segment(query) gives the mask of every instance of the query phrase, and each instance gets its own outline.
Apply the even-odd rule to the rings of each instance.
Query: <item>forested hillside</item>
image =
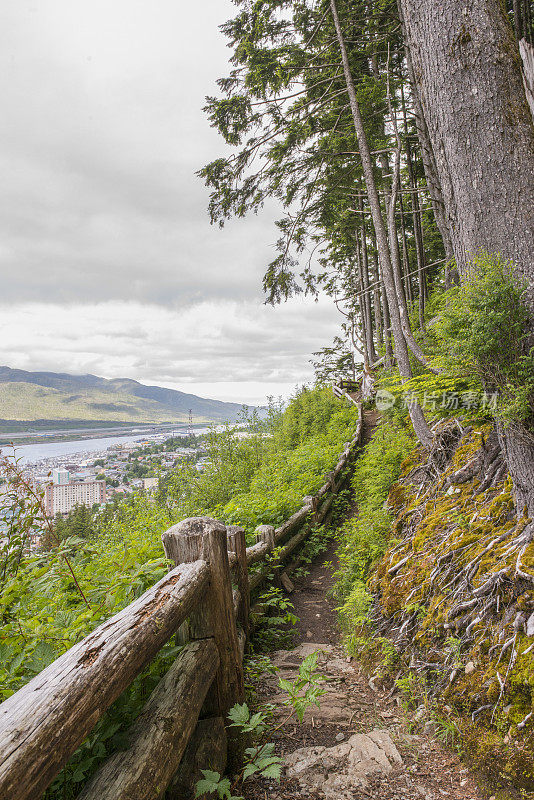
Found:
[[[264,269],[265,300],[274,306],[299,293],[326,294],[341,313],[339,335],[314,356],[317,386],[298,390],[285,408],[271,406],[264,421],[252,414],[245,437],[230,428],[207,437],[207,466],[203,474],[184,463],[161,481],[154,496],[139,495],[92,513],[81,531],[70,520],[56,527],[42,518],[42,497],[26,482],[17,464],[4,460],[9,489],[5,496],[6,535],[0,547],[1,697],[16,707],[16,692],[55,659],[162,578],[170,566],[162,551],[161,534],[176,523],[192,525],[182,564],[211,582],[205,611],[189,609],[199,641],[215,650],[215,624],[206,636],[206,616],[214,616],[214,555],[199,532],[203,525],[218,525],[224,539],[242,525],[249,545],[247,566],[266,554],[270,585],[257,601],[256,637],[245,658],[246,696],[218,717],[230,755],[227,777],[211,768],[205,743],[199,749],[209,763],[197,787],[198,796],[252,800],[272,794],[283,767],[279,749],[264,739],[284,727],[260,698],[275,669],[263,652],[287,645],[288,626],[295,621],[285,592],[295,589],[276,560],[283,555],[271,528],[299,510],[316,520],[318,487],[331,488],[334,528],[305,522],[312,531],[305,557],[309,562],[334,535],[339,549],[328,563],[345,648],[335,678],[349,698],[351,659],[378,700],[404,707],[409,747],[416,752],[425,730],[461,755],[480,779],[480,797],[516,800],[533,796],[534,788],[534,131],[532,112],[534,9],[531,0],[235,0],[236,15],[222,27],[231,52],[232,71],[218,80],[219,95],[206,98],[206,117],[222,136],[221,155],[198,172],[210,190],[209,213],[214,224],[277,205],[276,256]],[[45,793],[48,800],[94,797],[81,788],[110,753],[129,752],[124,732],[175,657],[187,650],[177,634],[106,712]],[[328,690],[317,674],[318,654],[308,654],[292,682],[283,670],[276,699],[292,720],[287,740],[298,743],[297,725]],[[362,422],[354,398],[363,405],[368,442],[355,464],[350,489],[335,495],[331,470],[360,438]],[[372,796],[369,782],[324,788],[334,771],[323,762],[313,790],[321,798]],[[298,762],[304,751],[291,746],[296,778],[279,788],[282,800],[311,796]],[[329,731],[323,755],[348,746],[359,720],[355,710],[343,731]],[[250,601],[249,584],[227,580],[232,636],[243,596]],[[235,729],[257,737],[236,766]],[[436,797],[410,783],[407,769],[404,789],[380,797]],[[207,682],[202,723],[225,688]],[[134,798],[160,798],[165,788],[152,778]],[[372,732],[379,741],[395,711],[386,709]],[[222,561],[239,565],[238,547],[228,555],[225,542]],[[213,658],[221,665],[228,654],[220,645]],[[42,534],[38,549],[28,547],[34,532]],[[99,656],[89,649],[75,667]],[[402,760],[394,746],[389,771]],[[458,785],[450,796],[471,800]],[[243,682],[241,661],[231,679]],[[173,727],[170,713],[159,725]]]
[[[66,422],[91,420],[98,421],[133,422],[147,423],[154,422],[187,422],[190,410],[195,421],[222,421],[235,420],[242,409],[242,405],[203,398],[187,393],[158,386],[148,386],[131,379],[106,379],[91,375],[76,375],[48,372],[30,372],[2,366],[0,370],[0,420],[12,423],[18,421],[55,421]]]

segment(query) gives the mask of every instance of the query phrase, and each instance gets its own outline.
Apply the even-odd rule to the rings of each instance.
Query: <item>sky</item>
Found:
[[[172,0],[20,0],[3,4],[0,13],[0,92],[3,122],[0,128],[0,273],[0,363],[16,368],[96,374],[105,377],[128,377],[224,400],[261,404],[268,395],[287,395],[295,385],[311,380],[310,353],[331,342],[341,321],[330,301],[298,298],[274,309],[263,304],[261,278],[274,253],[276,208],[270,206],[260,215],[230,222],[223,230],[210,225],[206,210],[208,191],[194,171],[223,153],[225,145],[201,112],[205,95],[217,94],[216,79],[227,73],[229,52],[218,26],[237,10],[230,0],[204,0],[193,4]]]

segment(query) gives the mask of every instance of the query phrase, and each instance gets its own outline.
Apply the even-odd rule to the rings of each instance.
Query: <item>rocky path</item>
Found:
[[[295,649],[273,652],[272,660],[279,670],[278,676],[267,676],[260,684],[260,700],[274,705],[276,725],[281,725],[274,738],[278,752],[284,756],[286,766],[280,786],[262,781],[250,783],[246,796],[247,800],[299,800],[365,800],[370,797],[385,800],[482,800],[483,795],[455,752],[443,746],[436,736],[435,727],[421,709],[417,712],[405,712],[400,697],[392,686],[378,687],[353,659],[348,659],[341,648],[335,608],[327,595],[333,584],[332,570],[336,552],[332,547],[290,596],[299,619]],[[282,703],[284,696],[278,688],[278,677],[294,680],[303,657],[314,651],[320,651],[319,669],[326,677],[326,693],[321,699],[321,706],[308,708],[302,725],[287,719],[288,709]]]

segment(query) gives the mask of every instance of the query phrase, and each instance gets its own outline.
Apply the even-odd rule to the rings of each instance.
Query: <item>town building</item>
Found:
[[[95,504],[104,504],[106,501],[106,484],[105,480],[96,480],[94,481],[59,483],[51,483],[46,485],[45,490],[45,507],[47,515],[53,517],[58,513],[62,514],[66,514],[78,505],[84,505],[90,508]]]
[[[65,485],[69,483],[70,479],[70,474],[68,470],[60,468],[54,468],[52,471],[52,475],[53,483],[59,485]]]

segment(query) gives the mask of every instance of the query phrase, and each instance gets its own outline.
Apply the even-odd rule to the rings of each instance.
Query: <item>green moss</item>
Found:
[[[443,660],[446,675],[453,669],[447,658],[445,643],[463,615],[449,615],[455,603],[448,585],[455,574],[469,564],[475,565],[471,571],[472,584],[475,588],[486,582],[492,574],[507,567],[511,578],[515,573],[517,553],[509,548],[511,537],[520,534],[522,523],[515,521],[512,485],[509,477],[488,491],[478,494],[479,480],[473,479],[444,491],[446,478],[471,461],[491,431],[488,425],[479,425],[462,439],[451,460],[450,465],[438,482],[422,491],[408,482],[407,478],[415,466],[414,455],[421,456],[417,450],[403,464],[404,477],[391,487],[387,503],[396,515],[391,528],[396,540],[376,564],[368,585],[375,596],[383,616],[397,626],[400,614],[408,612],[415,620],[411,635],[417,648],[430,651],[428,660]],[[534,640],[522,635],[516,636],[516,660],[510,664],[513,648],[509,648],[500,656],[503,644],[514,636],[513,621],[518,611],[531,612],[534,608],[534,589],[524,587],[524,583],[508,580],[501,583],[499,594],[500,613],[475,624],[470,630],[471,637],[459,654],[462,664],[472,661],[476,668],[467,676],[462,669],[443,693],[462,718],[466,753],[475,767],[484,768],[490,777],[493,791],[500,786],[505,796],[511,784],[528,791],[534,789],[532,766],[534,762],[534,717],[522,727],[517,727],[534,707],[534,651],[525,652]],[[534,546],[534,542],[523,552],[522,569],[534,573]],[[438,560],[448,566],[443,580],[434,574]],[[492,542],[507,533],[499,545]]]
[[[521,557],[521,562],[525,571],[532,572],[534,575],[534,543],[530,543]]]

